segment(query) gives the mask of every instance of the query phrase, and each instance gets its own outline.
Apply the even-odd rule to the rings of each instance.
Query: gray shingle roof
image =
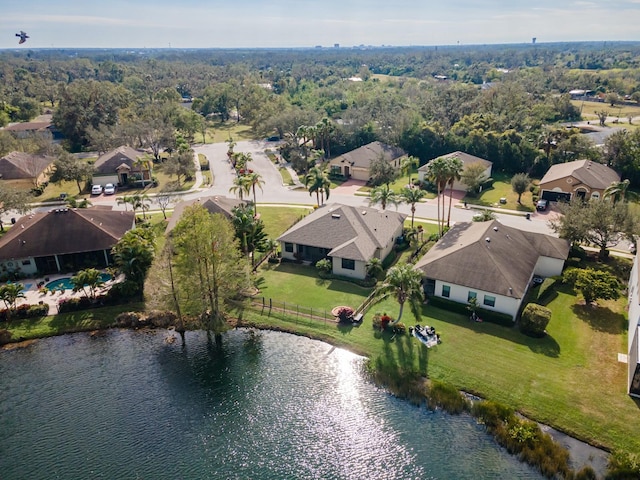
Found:
[[[525,232],[502,224],[495,220],[491,222],[469,222],[457,224],[415,264],[415,268],[422,270],[425,276],[449,283],[516,298],[522,298],[526,291],[531,277],[540,256],[566,260],[569,250],[569,243],[565,240],[550,236],[531,232]]]
[[[492,162],[460,151],[459,150],[436,158],[457,158],[462,161],[464,167],[471,164],[476,163],[480,163],[486,168],[492,166]],[[421,171],[426,171],[429,162],[425,163],[427,164],[421,166],[418,170]]]
[[[343,162],[348,163],[355,167],[368,168],[372,160],[378,159],[382,154],[386,160],[390,162],[407,154],[402,149],[382,143],[378,141],[375,141],[339,156],[332,160],[331,163],[335,164],[339,162]]]
[[[573,176],[583,184],[591,188],[598,189],[604,189],[611,185],[611,183],[620,181],[620,176],[612,169],[602,164],[588,160],[578,160],[576,161],[552,165],[541,180],[539,185],[543,188],[544,184],[568,177]]]
[[[337,204],[331,204],[318,209],[300,221],[277,239],[281,241],[320,248],[330,249],[329,255],[353,260],[366,261],[372,258],[378,248],[382,249],[389,244],[398,228],[402,225],[407,215],[398,212],[382,211],[365,207],[355,207]]]
[[[234,207],[247,203],[245,201],[223,196],[212,196],[208,197],[203,197],[188,201],[180,201],[175,207],[172,215],[167,225],[165,232],[168,233],[173,229],[180,219],[185,209],[189,206],[196,204],[200,204],[208,210],[211,214],[220,213],[224,215],[228,218],[232,218],[232,211]]]
[[[24,216],[19,219],[0,240],[0,260],[94,251],[98,250],[109,249],[115,245],[125,232],[133,228],[134,218],[133,212],[116,211],[90,208],[91,209],[61,209]]]

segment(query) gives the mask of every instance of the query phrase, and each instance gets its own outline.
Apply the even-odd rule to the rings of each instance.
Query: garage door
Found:
[[[541,198],[549,201],[550,202],[557,202],[561,201],[565,202],[569,202],[571,198],[571,194],[569,193],[560,192],[544,190],[542,192]]]

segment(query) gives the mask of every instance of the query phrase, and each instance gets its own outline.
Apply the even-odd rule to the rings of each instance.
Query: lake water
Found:
[[[502,450],[470,417],[433,413],[395,398],[369,382],[362,373],[363,358],[321,342],[282,333],[233,330],[224,335],[222,347],[210,346],[202,332],[188,332],[185,350],[178,339],[172,344],[165,343],[166,332],[107,331],[94,338],[87,334],[75,334],[41,340],[26,348],[0,352],[0,477],[4,479],[461,479],[542,479],[539,474]]]

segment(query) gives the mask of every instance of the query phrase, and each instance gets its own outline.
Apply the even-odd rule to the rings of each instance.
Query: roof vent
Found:
[[[341,217],[340,214],[334,213],[332,214],[332,218],[337,219],[339,219]]]
[[[494,225],[493,230],[497,232],[498,231],[498,227],[496,225],[495,227]]]
[[[488,244],[491,240],[490,237],[486,237],[485,240]]]
[[[512,287],[509,287],[508,291],[509,289],[509,294],[512,294],[513,292],[513,291]]]
[[[364,210],[362,211],[362,215],[366,215],[367,212]]]

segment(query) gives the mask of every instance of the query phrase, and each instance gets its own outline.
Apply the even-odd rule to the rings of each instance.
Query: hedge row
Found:
[[[6,321],[9,319],[16,319],[37,318],[47,316],[49,309],[49,305],[45,303],[34,305],[26,304],[22,304],[15,309],[10,311],[6,309],[0,310],[0,322]]]

